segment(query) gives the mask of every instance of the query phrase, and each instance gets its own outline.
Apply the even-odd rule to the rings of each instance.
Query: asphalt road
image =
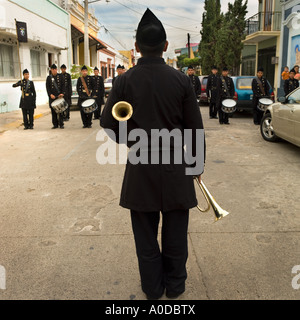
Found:
[[[65,129],[51,130],[51,115],[45,115],[35,120],[35,129],[24,131],[22,127],[10,128],[0,135],[0,204],[0,299],[114,299],[137,300],[145,298],[140,286],[136,255],[128,210],[119,207],[119,197],[125,165],[99,165],[96,160],[96,152],[100,145],[95,136],[100,129],[99,124],[94,122],[92,129],[82,129],[79,111],[73,111],[69,122],[65,122]],[[207,158],[203,180],[218,203],[231,214],[214,224],[214,212],[201,213],[195,208],[190,211],[188,275],[185,292],[179,299],[187,300],[244,299],[300,299],[300,281],[292,269],[300,264],[300,148],[286,142],[268,143],[261,138],[258,127],[253,125],[251,116],[237,113],[229,126],[219,125],[217,120],[208,120],[208,107],[201,107],[206,132]],[[205,205],[199,192],[200,205]]]

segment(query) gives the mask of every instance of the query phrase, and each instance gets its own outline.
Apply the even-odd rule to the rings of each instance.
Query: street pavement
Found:
[[[72,110],[70,121],[65,123],[65,129],[51,130],[52,124],[48,106],[41,106],[36,109],[35,130],[23,130],[20,110],[7,114],[0,114],[0,198],[1,202],[0,221],[0,273],[5,269],[5,279],[0,275],[0,299],[6,300],[23,299],[50,299],[135,300],[146,299],[140,287],[138,267],[130,220],[129,211],[119,206],[119,198],[125,165],[97,164],[96,153],[101,143],[95,139],[100,127],[98,121],[94,121],[92,128],[83,130],[79,112]],[[292,269],[300,264],[300,148],[286,142],[268,143],[262,139],[258,126],[254,126],[250,115],[246,113],[235,114],[229,126],[219,125],[218,120],[208,118],[208,106],[201,106],[205,129],[207,149],[205,171],[202,177],[207,187],[220,206],[231,213],[214,224],[214,212],[200,213],[196,208],[190,209],[189,238],[188,278],[186,282],[186,292],[177,300],[211,300],[228,299],[239,300],[300,299],[299,279]],[[197,188],[200,205],[205,206],[202,195]]]

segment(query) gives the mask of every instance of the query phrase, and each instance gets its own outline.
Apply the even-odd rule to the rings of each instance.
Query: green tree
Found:
[[[184,61],[184,59],[188,58],[188,55],[186,54],[181,54],[181,55],[177,57],[177,67],[181,69],[182,68],[185,66]]]
[[[222,24],[223,16],[221,13],[221,9],[220,0],[205,0],[204,7],[204,12],[202,18],[202,28],[200,32],[201,36],[201,40],[199,44],[199,49],[200,61],[202,69],[202,72],[207,74],[210,72],[212,64],[216,63],[215,62],[215,52],[218,39],[218,31]]]

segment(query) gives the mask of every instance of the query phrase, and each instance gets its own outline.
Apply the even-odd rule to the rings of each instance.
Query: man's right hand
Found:
[[[51,93],[50,98],[54,100],[55,98],[56,97],[52,94]]]

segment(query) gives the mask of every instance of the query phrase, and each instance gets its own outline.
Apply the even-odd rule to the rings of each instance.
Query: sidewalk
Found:
[[[21,109],[17,109],[19,110],[4,113],[0,113],[0,133],[2,133],[10,129],[18,128],[19,127],[23,125],[23,120],[22,113]],[[34,119],[37,119],[41,117],[50,113],[51,112],[48,104],[43,104],[45,105],[40,105],[36,107],[34,115]]]

